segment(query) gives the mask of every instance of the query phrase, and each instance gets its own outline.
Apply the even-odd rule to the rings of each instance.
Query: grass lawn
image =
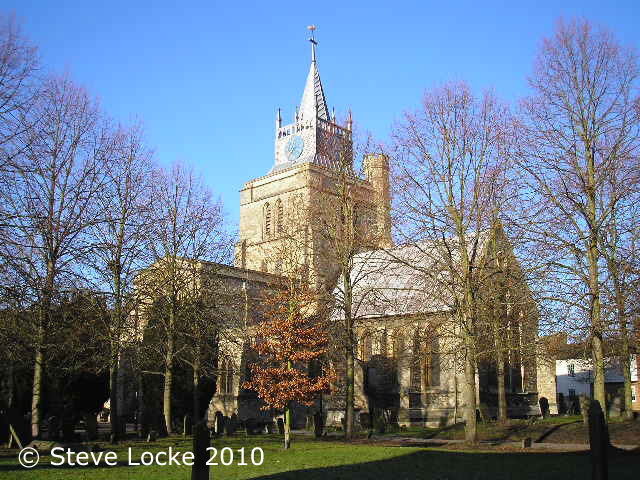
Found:
[[[401,480],[408,479],[460,479],[469,480],[492,479],[547,479],[590,478],[590,459],[586,453],[490,452],[457,450],[451,451],[433,448],[379,446],[366,444],[347,444],[338,440],[316,440],[306,437],[294,437],[293,448],[286,452],[281,448],[282,440],[277,434],[246,437],[241,433],[233,437],[215,440],[212,445],[217,448],[230,447],[236,451],[236,461],[230,466],[212,466],[211,479],[269,479],[280,480],[293,479],[316,480],[351,479]],[[4,480],[16,479],[69,480],[186,480],[190,478],[190,466],[129,466],[127,452],[131,446],[134,460],[144,451],[167,451],[170,446],[182,452],[191,450],[191,440],[176,437],[162,439],[152,444],[137,442],[126,443],[115,448],[120,463],[114,467],[57,467],[49,465],[53,457],[43,456],[39,465],[29,471],[18,464],[15,451],[0,451],[0,478]],[[615,453],[610,460],[610,479],[637,479],[640,466],[640,454],[636,453]],[[254,447],[261,447],[264,452],[264,463],[260,466],[238,466],[238,449],[244,447],[249,451]],[[247,453],[246,462],[250,463]]]

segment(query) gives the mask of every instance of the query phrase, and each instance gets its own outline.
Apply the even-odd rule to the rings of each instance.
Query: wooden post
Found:
[[[609,439],[607,426],[604,418],[604,414],[598,400],[592,400],[589,409],[589,433],[592,468],[592,480],[608,480],[608,474],[607,450],[609,445]]]
[[[201,420],[194,426],[193,443],[193,448],[194,458],[191,476],[191,480],[209,480],[209,466],[207,462],[209,458],[209,454],[207,450],[210,446],[210,435],[205,420]]]

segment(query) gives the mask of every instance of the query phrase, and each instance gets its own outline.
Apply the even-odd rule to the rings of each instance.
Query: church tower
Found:
[[[337,124],[335,113],[330,113],[327,103],[317,64],[316,45],[312,25],[311,29],[311,63],[300,104],[296,107],[292,123],[283,123],[280,109],[277,110],[275,126],[275,163],[266,175],[247,182],[240,191],[240,239],[236,248],[236,267],[280,274],[280,266],[270,253],[283,242],[284,222],[294,214],[299,215],[312,210],[304,207],[320,203],[332,194],[332,187],[335,183],[338,156],[348,152],[348,158],[340,157],[343,165],[346,158],[351,170],[353,165],[352,150],[352,127],[351,114],[345,125]],[[353,178],[352,192],[364,201],[381,229],[389,229],[380,243],[371,247],[390,247],[390,238],[388,162],[385,157],[375,156],[365,160],[367,179]],[[330,266],[323,264],[323,257],[319,241],[310,229],[312,218],[302,220],[308,227],[300,244],[303,261],[309,272],[322,276],[324,271],[330,270]]]

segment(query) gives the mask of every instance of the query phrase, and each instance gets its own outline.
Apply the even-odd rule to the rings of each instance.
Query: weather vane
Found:
[[[314,25],[310,25],[306,28],[311,31],[311,36],[309,39],[312,45],[312,62],[316,62],[316,55],[315,48],[317,44],[317,42],[314,37],[314,31],[316,30],[316,26]]]

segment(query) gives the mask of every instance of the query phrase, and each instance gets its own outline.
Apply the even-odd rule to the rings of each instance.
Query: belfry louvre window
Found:
[[[264,228],[265,236],[270,236],[272,231],[272,217],[271,206],[269,203],[265,203],[264,208]]]
[[[283,203],[279,198],[276,202],[276,214],[277,218],[276,223],[276,229],[275,229],[277,234],[282,234],[284,231],[284,214]]]

